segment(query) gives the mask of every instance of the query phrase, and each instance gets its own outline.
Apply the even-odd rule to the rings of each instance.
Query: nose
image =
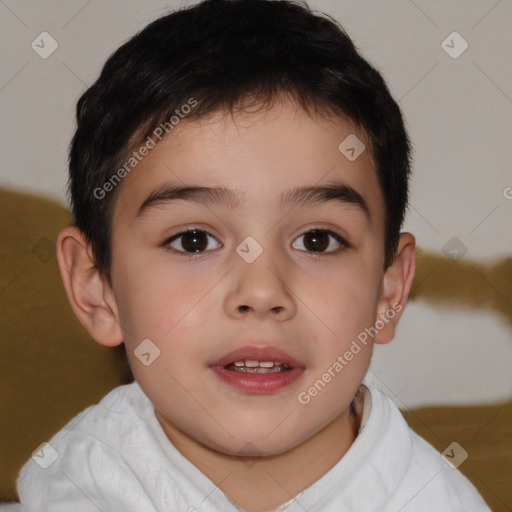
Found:
[[[291,272],[283,271],[284,262],[277,267],[276,261],[265,255],[271,251],[264,251],[254,262],[248,263],[237,256],[238,260],[235,264],[235,269],[230,274],[232,283],[225,302],[226,313],[233,318],[240,318],[246,315],[252,315],[257,319],[263,321],[269,317],[276,320],[283,321],[288,320],[296,314],[297,303],[291,288]]]

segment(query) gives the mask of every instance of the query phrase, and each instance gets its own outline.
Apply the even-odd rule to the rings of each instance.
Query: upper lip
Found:
[[[230,352],[221,358],[210,364],[210,366],[225,366],[231,363],[248,360],[280,362],[282,364],[286,364],[292,368],[297,367],[304,367],[303,364],[278,347],[270,345],[262,346],[250,345],[246,345]]]

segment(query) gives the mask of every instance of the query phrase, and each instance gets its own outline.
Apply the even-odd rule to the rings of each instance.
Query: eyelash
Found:
[[[188,228],[181,229],[163,242],[162,247],[166,248],[172,252],[182,257],[189,259],[195,259],[210,251],[205,251],[193,253],[177,250],[170,246],[170,243],[177,240],[185,234],[196,231],[200,233],[205,233],[209,236],[214,236],[202,229],[191,227],[186,227]],[[312,232],[317,232],[326,233],[334,238],[342,247],[337,250],[328,252],[300,251],[305,252],[314,257],[331,256],[336,255],[351,247],[343,237],[334,231],[322,228],[311,228],[297,237],[303,236]]]

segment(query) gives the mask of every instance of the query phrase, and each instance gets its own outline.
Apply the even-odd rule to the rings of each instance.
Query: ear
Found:
[[[376,322],[377,326],[384,325],[375,336],[373,342],[381,344],[387,343],[394,338],[396,326],[403,312],[411,289],[415,274],[416,267],[415,248],[415,239],[413,235],[409,233],[401,233],[395,259],[391,266],[386,269],[382,282],[378,305]]]
[[[99,344],[110,347],[120,345],[123,341],[122,331],[119,322],[118,310],[113,291],[105,278],[101,276],[94,263],[91,248],[81,230],[75,226],[65,226],[58,234],[56,245],[56,253],[61,276],[69,303],[78,319],[91,335]]]

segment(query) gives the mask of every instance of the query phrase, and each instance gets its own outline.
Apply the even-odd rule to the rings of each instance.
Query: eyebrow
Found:
[[[179,200],[209,205],[217,204],[226,206],[232,209],[240,208],[244,195],[238,190],[219,186],[214,187],[198,186],[181,186],[166,184],[151,192],[139,208],[135,217],[139,217],[153,207]],[[370,210],[366,201],[355,189],[348,185],[341,183],[328,183],[321,186],[310,186],[294,187],[281,194],[279,203],[282,208],[289,207],[313,205],[321,205],[333,202],[355,206],[366,216],[367,220],[371,220]]]

